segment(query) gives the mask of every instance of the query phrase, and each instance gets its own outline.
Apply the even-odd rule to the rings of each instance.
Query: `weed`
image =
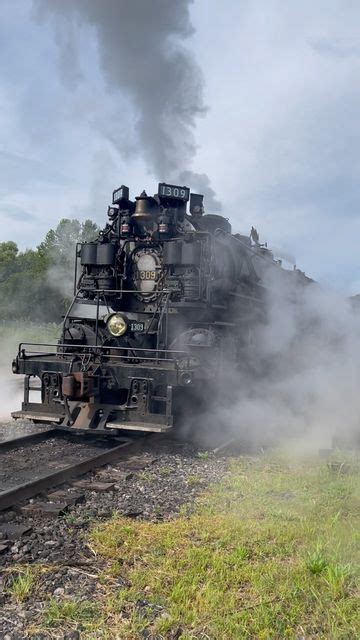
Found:
[[[28,598],[32,591],[34,587],[35,583],[35,576],[36,572],[33,568],[29,567],[25,567],[19,574],[14,577],[7,589],[7,592],[13,596],[18,602],[22,602]]]
[[[95,517],[93,512],[90,510],[85,510],[87,509],[83,510],[81,516],[84,521],[88,523],[92,522],[93,521]]]
[[[324,576],[327,583],[335,595],[338,595],[345,591],[350,584],[354,573],[351,564],[335,564],[335,565],[326,566],[326,570]]]
[[[322,573],[328,566],[328,562],[323,553],[323,551],[320,545],[318,545],[315,551],[311,553],[308,553],[307,557],[306,566],[310,573],[314,575],[318,575]]]
[[[158,471],[161,476],[166,477],[170,475],[173,471],[171,468],[167,467],[163,466],[165,467],[160,467]]]
[[[180,506],[179,511],[179,516],[183,518],[189,515],[191,508],[188,504],[184,504]]]
[[[241,563],[249,559],[249,551],[243,546],[237,546],[229,555],[229,560],[234,564]]]
[[[200,451],[198,452],[197,453],[197,457],[201,459],[208,459],[210,455],[209,451]]]
[[[201,483],[201,479],[198,475],[194,474],[189,474],[187,478],[187,484],[191,487],[195,487],[200,485]]]
[[[150,484],[153,479],[153,478],[152,474],[148,471],[142,471],[138,473],[137,476],[140,481],[145,484]]]
[[[91,602],[87,601],[83,601],[65,600],[60,602],[54,599],[51,599],[45,612],[45,624],[51,627],[56,626],[65,621],[88,622],[92,621],[99,614],[99,610],[98,606]]]
[[[77,519],[75,513],[69,512],[68,513],[64,513],[64,514],[62,517],[65,522],[70,525],[75,524]]]

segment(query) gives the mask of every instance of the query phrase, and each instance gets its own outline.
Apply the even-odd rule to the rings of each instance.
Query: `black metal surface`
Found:
[[[50,488],[63,483],[77,476],[82,475],[95,468],[117,460],[120,452],[124,448],[134,443],[134,441],[127,438],[122,438],[121,443],[96,455],[79,462],[67,466],[54,472],[35,479],[0,493],[0,511],[13,506],[26,499],[34,496]],[[26,440],[26,438],[19,438],[18,440]]]

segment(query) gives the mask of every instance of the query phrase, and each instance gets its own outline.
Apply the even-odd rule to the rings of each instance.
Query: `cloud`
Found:
[[[230,218],[235,230],[248,233],[252,225],[257,227],[263,240],[296,257],[297,264],[316,278],[328,280],[352,290],[360,280],[360,269],[357,246],[360,235],[360,198],[358,177],[360,162],[360,96],[358,47],[359,2],[348,0],[346,11],[334,0],[283,4],[280,0],[239,1],[228,0],[226,7],[216,1],[163,3],[174,11],[169,15],[160,2],[154,12],[151,3],[140,2],[145,9],[140,27],[136,22],[137,2],[126,2],[127,14],[110,13],[109,2],[56,0],[42,4],[43,20],[31,18],[28,0],[5,1],[0,28],[0,135],[2,143],[0,161],[0,193],[9,203],[37,216],[38,222],[31,235],[10,222],[0,231],[17,237],[20,242],[37,244],[41,235],[61,217],[85,216],[104,223],[107,200],[116,186],[128,183],[133,197],[143,189],[153,193],[158,179],[166,181],[176,165],[193,190],[207,188],[201,176],[210,176],[224,215]],[[189,95],[177,73],[164,75],[156,61],[165,53],[179,62],[184,54],[202,72],[195,74]],[[130,56],[112,55],[114,41],[123,39],[134,48]],[[183,138],[182,120],[189,114],[183,104],[197,107],[188,132]],[[177,157],[167,142],[169,135],[173,141]],[[169,104],[167,94],[170,90],[174,101]],[[166,40],[166,29],[171,30],[171,38]],[[123,3],[115,3],[117,13]],[[148,124],[139,129],[140,120]],[[59,57],[65,52],[69,59]]]
[[[0,216],[14,220],[20,222],[33,222],[37,220],[37,216],[30,212],[26,211],[19,207],[0,202]]]
[[[309,43],[313,50],[322,55],[334,56],[336,58],[344,58],[353,57],[358,58],[360,55],[360,37],[337,37],[324,36],[310,39]]]
[[[16,189],[21,192],[25,186],[43,183],[52,183],[58,185],[68,181],[67,177],[59,173],[52,167],[39,160],[21,155],[0,150],[0,170],[1,180],[0,191],[13,191]]]

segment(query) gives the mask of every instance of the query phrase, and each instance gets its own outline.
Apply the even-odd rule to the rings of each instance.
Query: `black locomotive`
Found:
[[[194,410],[205,398],[205,403],[215,397],[227,371],[236,376],[243,366],[248,366],[255,327],[266,317],[266,273],[281,273],[281,277],[303,283],[308,280],[301,271],[286,271],[268,249],[260,244],[255,228],[250,236],[232,235],[230,221],[219,215],[205,215],[202,195],[190,193],[189,188],[160,183],[157,194],[150,198],[144,191],[134,201],[130,200],[128,187],[123,186],[113,192],[112,206],[108,208],[109,221],[96,241],[77,245],[76,252],[74,298],[64,319],[61,338],[57,345],[21,344],[13,365],[13,373],[25,375],[23,410],[12,413],[13,417],[60,425],[65,428],[85,429],[110,433],[120,429],[154,431],[165,431],[173,425],[174,415],[191,402]],[[32,380],[36,378],[42,402],[31,402]]]

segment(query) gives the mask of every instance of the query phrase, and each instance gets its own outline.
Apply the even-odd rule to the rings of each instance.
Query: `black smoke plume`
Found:
[[[197,118],[206,114],[203,96],[203,77],[200,69],[190,51],[184,47],[183,41],[194,33],[190,18],[190,6],[193,0],[35,0],[38,19],[51,18],[55,25],[57,42],[61,51],[60,62],[62,74],[66,76],[69,87],[82,80],[78,62],[78,44],[77,31],[81,25],[86,24],[93,29],[97,41],[100,65],[109,91],[115,101],[114,88],[126,93],[132,101],[136,114],[136,127],[137,146],[149,169],[159,180],[178,181],[185,177],[191,187],[204,191],[208,210],[218,210],[222,207],[216,200],[207,175],[192,173],[189,169],[196,152],[194,131]],[[115,139],[116,147],[121,151],[122,141]]]

